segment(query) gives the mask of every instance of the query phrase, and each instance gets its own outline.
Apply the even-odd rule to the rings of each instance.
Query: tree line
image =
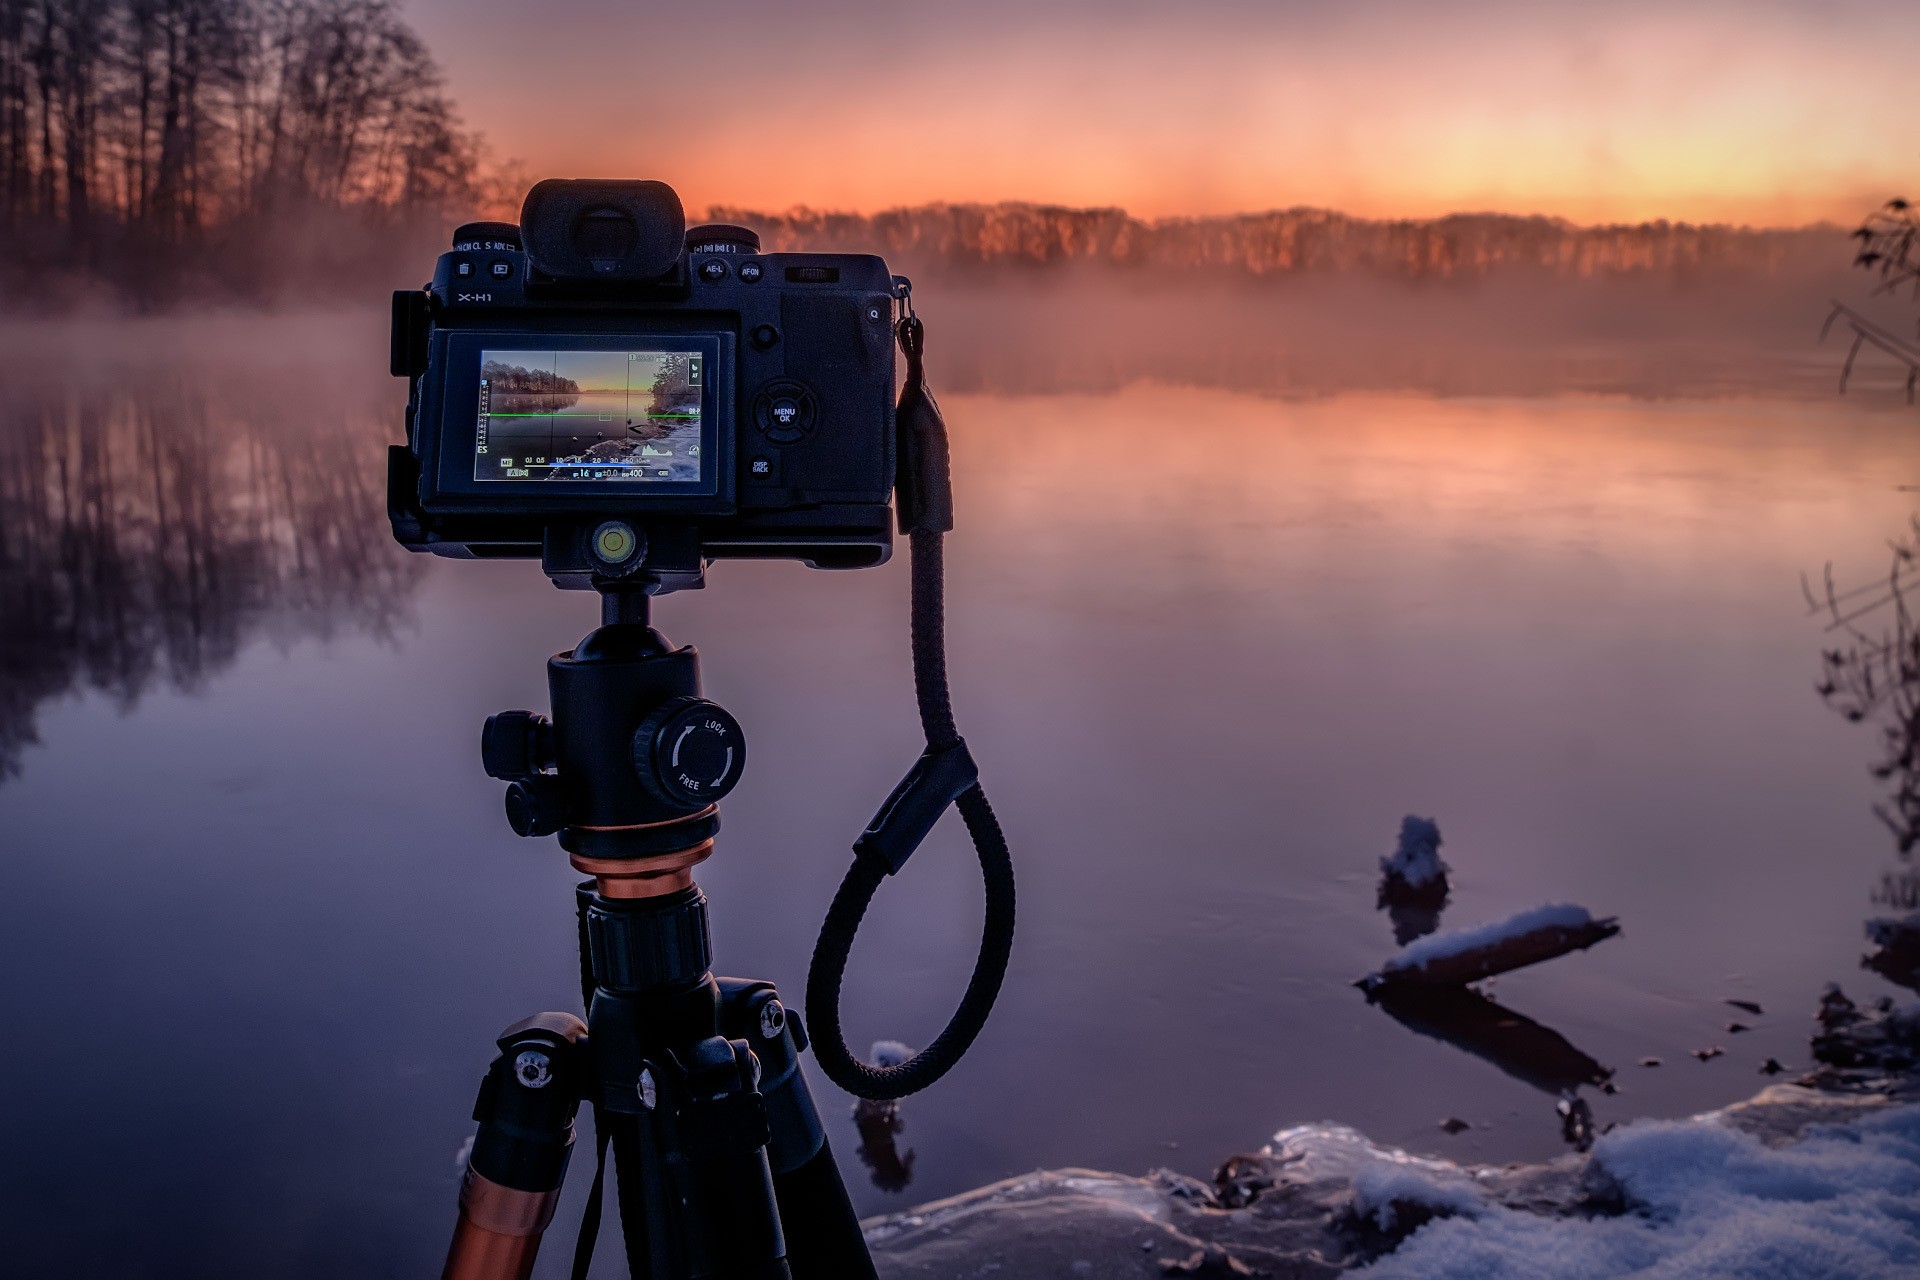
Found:
[[[482,202],[479,138],[463,129],[432,56],[390,0],[0,0],[0,223],[17,265],[6,283],[15,294],[101,281],[143,300],[161,300],[190,286],[244,294],[294,282],[334,281],[400,265],[400,253],[432,253],[446,222]]]

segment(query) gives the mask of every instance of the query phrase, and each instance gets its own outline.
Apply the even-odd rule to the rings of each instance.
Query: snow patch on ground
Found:
[[[1548,1217],[1491,1205],[1431,1220],[1360,1275],[1385,1280],[1608,1280],[1618,1277],[1657,1276],[1662,1280],[1893,1280],[1920,1274],[1920,1107],[1910,1104],[1843,1125],[1813,1126],[1796,1142],[1777,1148],[1710,1120],[1637,1122],[1604,1136],[1594,1145],[1592,1171],[1596,1190],[1626,1207],[1619,1216]]]
[[[1483,950],[1542,929],[1557,928],[1572,930],[1584,928],[1597,923],[1585,907],[1572,904],[1548,904],[1519,913],[1505,920],[1418,940],[1405,948],[1390,961],[1387,967],[1391,970],[1425,967],[1433,961]]]
[[[1410,1229],[1429,1219],[1457,1215],[1476,1218],[1487,1205],[1479,1190],[1460,1179],[1439,1179],[1402,1164],[1381,1164],[1362,1170],[1353,1179],[1352,1213],[1387,1235]]]

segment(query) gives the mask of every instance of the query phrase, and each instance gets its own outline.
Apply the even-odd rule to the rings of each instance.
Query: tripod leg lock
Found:
[[[758,1088],[760,1068],[746,1041],[714,1036],[695,1045],[685,1061],[687,1087],[690,1096],[681,1116],[687,1151],[696,1164],[715,1164],[751,1157],[769,1144],[770,1134],[765,1105]]]
[[[483,1080],[473,1114],[479,1126],[462,1184],[458,1221],[442,1280],[525,1280],[531,1273],[542,1234],[552,1219],[574,1140],[573,1122],[587,1077],[586,1025],[569,1013],[543,1013],[508,1028],[497,1040],[499,1051]]]

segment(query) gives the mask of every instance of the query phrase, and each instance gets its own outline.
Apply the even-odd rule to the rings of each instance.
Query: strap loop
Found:
[[[908,310],[895,331],[907,360],[907,375],[896,412],[898,452],[897,516],[910,548],[912,660],[916,694],[927,747],[854,846],[856,856],[830,906],[809,969],[805,1006],[817,1061],[832,1081],[855,1096],[878,1101],[902,1098],[935,1082],[957,1062],[985,1026],[1009,965],[1014,931],[1015,891],[1010,850],[978,779],[978,771],[955,727],[946,673],[942,534],[953,527],[948,440],[944,423],[923,378],[924,324]],[[958,1009],[933,1043],[904,1064],[877,1069],[854,1056],[847,1045],[838,1009],[842,985],[856,931],[881,882],[900,868],[950,805],[958,808],[978,853],[986,891],[986,919],[972,977]]]

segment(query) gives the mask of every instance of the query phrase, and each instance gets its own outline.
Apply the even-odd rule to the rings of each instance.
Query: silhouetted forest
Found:
[[[778,214],[716,205],[707,218],[756,228],[768,249],[874,252],[923,272],[978,272],[981,268],[1050,269],[1085,263],[1137,272],[1236,278],[1348,275],[1407,281],[1467,280],[1518,272],[1560,281],[1639,277],[1697,283],[1781,275],[1828,264],[1837,229],[1824,227],[1778,229],[1668,222],[1582,226],[1552,217],[1477,213],[1422,219],[1366,219],[1326,209],[1293,208],[1220,216],[1143,220],[1120,210],[1004,202],[993,204],[933,204],[863,215],[797,208]]]
[[[532,370],[498,361],[488,361],[482,365],[482,374],[497,391],[516,393],[549,393],[578,395],[580,388],[577,382],[546,370]]]
[[[0,221],[14,265],[0,283],[15,302],[82,296],[103,288],[147,304],[188,294],[247,297],[289,290],[335,293],[397,270],[410,282],[423,275],[450,218],[465,218],[478,203],[479,140],[462,129],[432,57],[390,0],[0,0]]]

